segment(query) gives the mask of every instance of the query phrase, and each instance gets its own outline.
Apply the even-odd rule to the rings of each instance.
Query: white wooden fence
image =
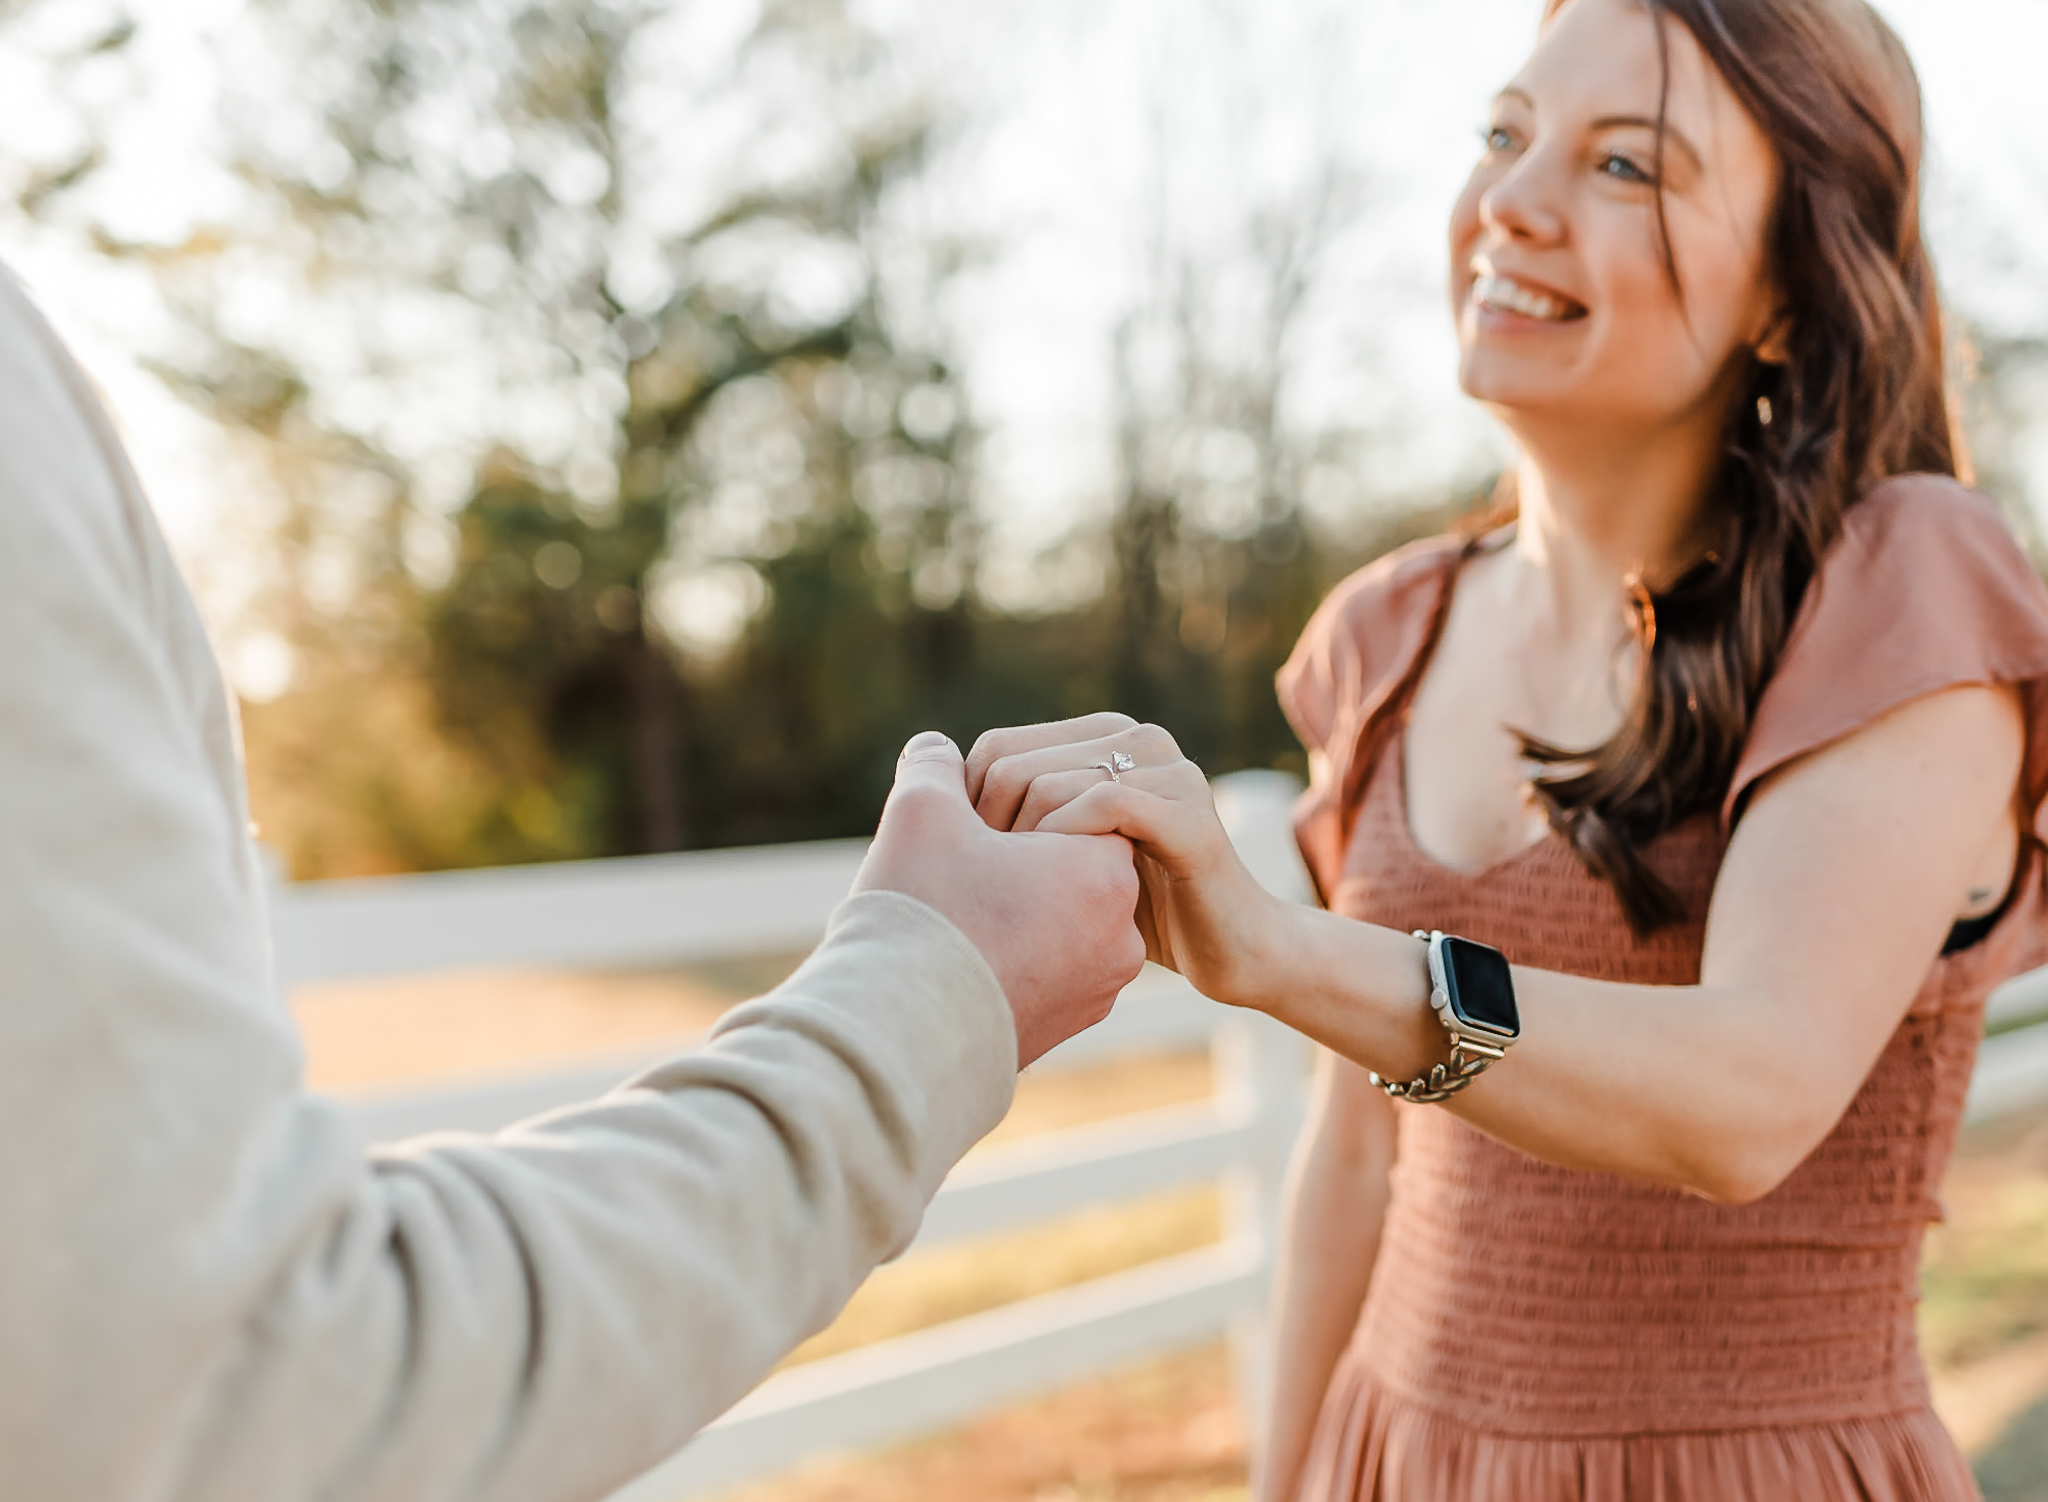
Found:
[[[1227,1236],[1220,1244],[818,1361],[776,1375],[668,1462],[614,1496],[613,1502],[663,1502],[710,1493],[828,1451],[864,1449],[926,1433],[1122,1363],[1233,1336],[1241,1396],[1252,1401],[1260,1384],[1255,1327],[1265,1297],[1283,1166],[1300,1119],[1308,1051],[1295,1035],[1262,1017],[1213,1006],[1169,973],[1147,969],[1105,1022],[1051,1053],[1034,1068],[1056,1072],[1122,1055],[1209,1046],[1219,1082],[1215,1098],[982,1151],[949,1178],[927,1214],[916,1247],[1017,1227],[1088,1206],[1205,1181],[1224,1186]],[[477,965],[606,966],[699,962],[792,952],[813,943],[858,867],[861,842],[834,843],[283,887],[274,894],[278,965],[286,984]],[[660,1057],[652,1054],[432,1091],[366,1095],[350,1105],[366,1141],[446,1128],[489,1129],[599,1093]],[[1970,1117],[1979,1120],[2048,1097],[2048,970],[2018,979],[1993,998],[1992,1026],[1970,1095]],[[1278,773],[1241,773],[1217,781],[1218,805],[1249,866],[1269,888],[1295,899],[1308,896],[1286,817],[1297,785]]]

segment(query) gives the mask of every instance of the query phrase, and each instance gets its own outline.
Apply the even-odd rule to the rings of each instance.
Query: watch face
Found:
[[[1498,950],[1467,940],[1446,936],[1442,946],[1447,991],[1452,1013],[1457,1019],[1512,1036],[1519,1036],[1519,1019],[1508,962]]]

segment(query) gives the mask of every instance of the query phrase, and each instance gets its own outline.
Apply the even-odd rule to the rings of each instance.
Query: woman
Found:
[[[1956,483],[1933,278],[1918,231],[1918,89],[1899,43],[1861,0],[1571,0],[1551,5],[1534,55],[1499,97],[1450,233],[1462,386],[1496,413],[1518,445],[1512,525],[1405,549],[1347,581],[1320,609],[1279,680],[1314,771],[1298,833],[1328,911],[1291,908],[1263,894],[1230,851],[1200,776],[1162,731],[1111,716],[991,734],[969,760],[970,792],[995,826],[1127,835],[1139,849],[1150,951],[1218,1000],[1267,1010],[1330,1049],[1295,1172],[1278,1298],[1276,1382],[1256,1480],[1262,1498],[1972,1498],[1971,1474],[1931,1410],[1912,1325],[1917,1251],[1960,1115],[1988,989],[2042,957],[2041,808],[2048,779],[2048,599],[1990,505]]]

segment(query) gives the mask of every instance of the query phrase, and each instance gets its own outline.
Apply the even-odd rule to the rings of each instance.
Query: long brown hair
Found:
[[[1634,595],[1641,674],[1626,720],[1601,747],[1568,749],[1523,735],[1524,754],[1548,768],[1533,783],[1551,824],[1590,870],[1611,883],[1633,928],[1643,933],[1683,917],[1679,899],[1643,856],[1653,838],[1725,798],[1755,710],[1821,556],[1838,534],[1845,510],[1878,479],[1904,472],[1958,473],[1960,449],[1951,432],[1940,304],[1920,225],[1921,98],[1904,46],[1864,0],[1646,0],[1656,21],[1668,92],[1668,23],[1683,25],[1777,149],[1783,171],[1765,251],[1790,315],[1784,364],[1755,363],[1728,425],[1716,498],[1723,541],[1679,580]],[[1666,268],[1678,290],[1678,271],[1665,234]],[[1547,0],[1546,21],[1570,0]]]

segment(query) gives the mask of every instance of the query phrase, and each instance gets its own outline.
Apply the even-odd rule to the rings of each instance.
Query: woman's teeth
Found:
[[[1574,305],[1499,275],[1481,275],[1474,280],[1471,297],[1478,304],[1545,321],[1565,321],[1583,310]]]

